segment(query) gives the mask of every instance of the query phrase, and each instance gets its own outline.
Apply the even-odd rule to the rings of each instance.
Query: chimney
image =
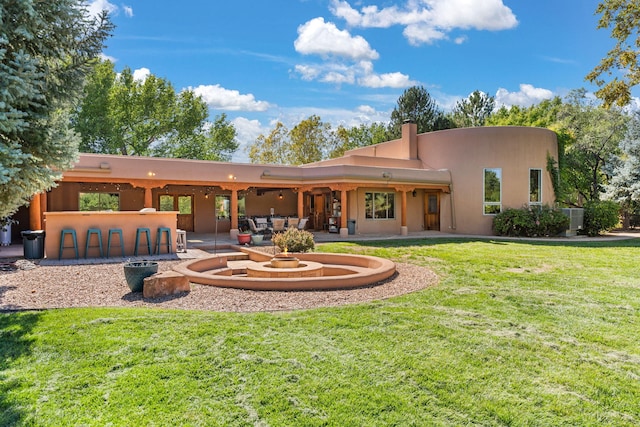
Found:
[[[410,119],[408,119],[403,122],[402,129],[402,145],[403,151],[409,159],[418,159],[417,140],[417,124]]]

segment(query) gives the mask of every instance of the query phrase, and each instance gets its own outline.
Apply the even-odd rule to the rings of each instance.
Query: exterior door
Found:
[[[314,203],[315,212],[314,213],[314,230],[323,230],[325,225],[326,220],[325,215],[325,197],[324,193],[319,195],[314,195],[315,198]]]
[[[194,232],[194,226],[193,203],[193,197],[190,195],[177,195],[166,194],[160,195],[159,206],[159,211],[178,211],[177,220],[177,228],[187,231]]]
[[[433,230],[440,231],[440,192],[425,192],[425,230]]]

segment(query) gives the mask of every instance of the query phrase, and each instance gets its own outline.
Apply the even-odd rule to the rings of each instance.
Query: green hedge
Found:
[[[589,201],[584,206],[584,232],[590,236],[597,236],[603,231],[610,230],[619,224],[620,216],[620,207],[616,202],[610,201]]]
[[[545,205],[538,207],[529,207],[518,209],[512,208],[508,208],[494,217],[493,227],[495,234],[502,236],[529,237],[556,236],[568,228],[570,220],[568,216],[558,209],[551,208]]]

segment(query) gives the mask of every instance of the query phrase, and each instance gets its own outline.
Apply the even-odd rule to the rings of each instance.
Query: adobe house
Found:
[[[556,133],[546,129],[527,127],[483,127],[455,129],[419,134],[414,123],[405,123],[400,139],[349,151],[342,157],[299,166],[247,164],[115,155],[81,154],[75,167],[65,173],[58,186],[47,193],[35,196],[29,208],[29,225],[31,229],[43,229],[45,213],[98,209],[120,211],[138,211],[143,208],[177,212],[176,228],[199,233],[229,233],[233,236],[242,228],[244,217],[273,216],[308,218],[308,229],[336,232],[343,236],[354,231],[358,234],[405,234],[412,231],[431,230],[462,234],[491,235],[493,215],[505,208],[539,204],[553,204],[555,200],[551,178],[546,169],[548,158],[558,159]],[[48,232],[48,239],[59,240]]]

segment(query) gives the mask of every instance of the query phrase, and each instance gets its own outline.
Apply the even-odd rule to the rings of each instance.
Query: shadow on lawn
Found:
[[[27,337],[38,322],[42,314],[37,312],[22,312],[20,313],[0,313],[0,417],[2,420],[2,426],[11,426],[20,425],[21,421],[25,414],[23,408],[32,406],[21,402],[12,401],[10,391],[20,387],[17,379],[12,377],[7,374],[13,362],[28,354],[31,350],[32,340]]]

